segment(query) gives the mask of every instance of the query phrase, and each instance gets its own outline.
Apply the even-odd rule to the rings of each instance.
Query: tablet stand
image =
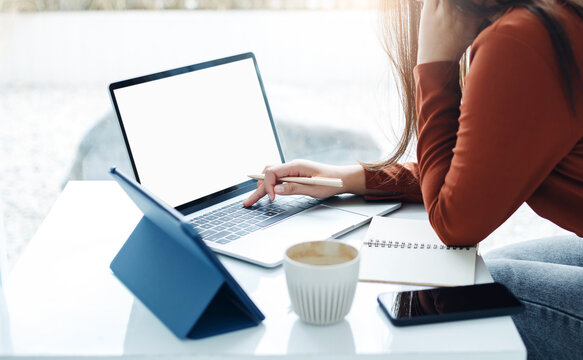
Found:
[[[264,317],[206,246],[194,230],[188,231],[182,226],[170,223],[162,229],[144,216],[134,230],[112,262],[110,266],[114,273],[139,300],[179,338],[201,338],[258,325]]]

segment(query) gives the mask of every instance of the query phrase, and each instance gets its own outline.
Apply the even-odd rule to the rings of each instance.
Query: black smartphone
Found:
[[[377,299],[381,307],[392,323],[396,326],[402,326],[481,318],[515,314],[523,311],[524,307],[518,299],[503,285],[499,283],[487,283],[474,285],[453,287],[442,287],[422,290],[401,292],[389,292],[380,294]]]

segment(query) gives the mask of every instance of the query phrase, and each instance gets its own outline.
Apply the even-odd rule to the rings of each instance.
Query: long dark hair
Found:
[[[362,163],[368,170],[377,170],[394,163],[405,154],[412,139],[417,137],[417,117],[415,109],[415,85],[413,77],[413,69],[416,65],[418,33],[422,3],[417,0],[383,0],[381,4],[381,21],[385,47],[393,69],[393,74],[397,82],[397,89],[401,102],[405,122],[403,132],[392,155],[386,160],[374,163]],[[495,5],[480,5],[471,0],[448,0],[459,11],[475,15],[485,19],[497,14],[502,14],[510,8],[524,8],[536,15],[543,23],[549,34],[556,53],[567,96],[573,113],[575,113],[574,87],[577,81],[583,88],[583,80],[577,65],[568,35],[559,17],[559,9],[561,5],[576,12],[583,21],[583,0],[496,0]],[[469,66],[467,53],[462,56],[460,63],[460,85],[463,91],[465,75]],[[481,30],[488,26],[489,22],[485,20]]]

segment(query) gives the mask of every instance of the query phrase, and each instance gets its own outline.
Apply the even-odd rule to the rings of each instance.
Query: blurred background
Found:
[[[380,32],[377,0],[14,0],[0,0],[0,206],[3,213],[6,252],[9,270],[48,212],[68,180],[107,180],[107,169],[114,164],[123,168],[129,165],[107,90],[109,83],[133,77],[250,51],[256,55],[275,122],[281,135],[286,158],[306,158],[337,164],[349,164],[380,159],[391,151],[399,131],[400,110]],[[484,242],[483,251],[510,241],[567,233],[548,221],[539,218],[526,206],[522,206],[515,215]],[[96,219],[96,226],[107,226]]]

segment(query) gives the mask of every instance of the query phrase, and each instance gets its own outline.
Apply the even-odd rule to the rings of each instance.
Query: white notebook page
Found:
[[[476,247],[447,247],[440,240],[427,220],[407,219],[384,217],[374,217],[370,225],[361,250],[361,265],[359,279],[363,281],[383,282],[437,286],[457,286],[474,284],[476,252]]]

